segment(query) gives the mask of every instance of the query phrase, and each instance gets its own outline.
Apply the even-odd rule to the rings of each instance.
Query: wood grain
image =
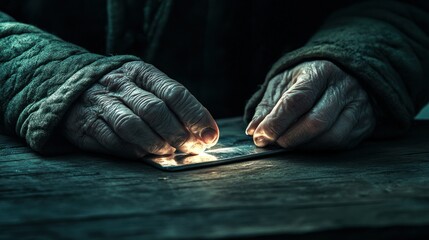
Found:
[[[0,238],[6,239],[184,239],[250,237],[289,239],[359,239],[371,237],[378,239],[425,238],[429,233],[429,121],[416,121],[412,130],[406,137],[385,141],[370,141],[351,151],[323,153],[295,152],[268,158],[182,172],[163,172],[143,163],[84,153],[51,157],[41,156],[33,152],[22,143],[11,137],[0,136]]]

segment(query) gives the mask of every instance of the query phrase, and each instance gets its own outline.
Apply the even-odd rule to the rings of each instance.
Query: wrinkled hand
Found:
[[[355,146],[373,131],[375,124],[374,114],[368,96],[356,80],[329,61],[314,61],[303,63],[274,77],[269,83],[263,98],[257,107],[253,119],[249,124],[246,133],[253,136],[253,140],[257,146],[262,147],[272,144],[277,144],[285,148],[326,149],[337,149],[350,148]]]
[[[74,144],[83,149],[93,151],[111,154],[128,158],[139,158],[149,153],[160,155],[171,154],[177,149],[186,153],[198,153],[211,146],[215,145],[218,139],[219,131],[216,123],[210,114],[184,86],[171,79],[153,66],[140,61],[126,63],[120,68],[106,75],[83,94],[72,107],[66,116],[63,128],[63,134]]]

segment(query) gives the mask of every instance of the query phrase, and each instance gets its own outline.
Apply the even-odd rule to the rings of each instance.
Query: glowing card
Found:
[[[231,119],[218,120],[218,125],[220,129],[220,138],[217,145],[207,150],[203,153],[198,155],[187,155],[182,153],[178,153],[168,156],[148,156],[142,159],[146,162],[160,169],[168,171],[174,171],[200,167],[216,165],[237,161],[245,160],[277,153],[284,152],[285,150],[278,147],[259,148],[255,146],[251,137],[245,134],[245,126],[240,117]]]

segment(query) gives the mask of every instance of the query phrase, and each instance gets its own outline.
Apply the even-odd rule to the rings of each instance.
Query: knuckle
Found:
[[[303,91],[296,91],[291,94],[286,95],[285,101],[286,105],[286,106],[290,111],[297,112],[301,109],[310,106],[313,98],[309,92],[310,91],[301,90]]]
[[[162,82],[166,76],[152,64],[144,63],[145,64],[140,64],[139,67],[134,70],[136,72],[135,76],[139,76],[137,78],[141,80],[147,84],[153,84],[157,82]]]
[[[184,86],[180,85],[173,85],[169,84],[168,86],[167,83],[164,87],[163,91],[163,95],[167,98],[173,101],[178,103],[179,105],[186,104],[189,99],[190,93]]]
[[[132,115],[126,114],[122,114],[118,116],[117,116],[115,120],[114,127],[115,125],[115,131],[117,131],[119,133],[127,134],[133,131],[136,127],[140,121],[140,119],[139,118]]]
[[[153,119],[154,121],[162,116],[162,114],[166,112],[167,108],[166,104],[163,101],[156,98],[149,98],[151,99],[147,99],[143,104],[142,102],[142,108],[141,108],[149,118]]]
[[[134,75],[139,72],[143,72],[151,65],[142,61],[133,61],[131,62],[125,63],[122,68],[123,68],[124,72],[128,75]]]
[[[111,73],[102,78],[99,82],[104,86],[110,91],[117,91],[127,84],[128,82],[127,78],[124,77],[123,74],[117,73]]]
[[[117,77],[117,75],[113,73],[109,73],[105,75],[99,80],[99,83],[103,85],[107,85],[110,84],[110,83],[115,81]]]
[[[98,84],[94,84],[93,86],[84,92],[80,99],[84,104],[91,103],[95,103],[100,101],[103,96],[105,96],[107,92],[106,89],[102,85]]]
[[[155,66],[149,63],[144,62],[143,64],[143,62],[139,62],[139,64],[134,65],[137,66],[135,65],[139,66],[141,69],[145,69],[147,71],[154,71],[156,69]]]
[[[130,69],[135,67],[137,64],[137,66],[141,64],[143,62],[141,61],[130,61],[132,62],[128,62],[124,64],[123,64],[122,68],[126,70],[130,70]]]
[[[122,96],[121,96],[125,101],[137,106],[141,106],[142,102],[146,99],[147,96],[140,93],[137,89],[133,87],[129,87],[124,90]]]
[[[128,83],[128,81],[127,81],[123,78],[119,79],[117,79],[113,81],[109,82],[108,86],[107,84],[107,88],[110,92],[111,91],[115,92],[125,87]]]

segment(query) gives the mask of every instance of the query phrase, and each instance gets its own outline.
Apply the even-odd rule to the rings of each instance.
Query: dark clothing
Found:
[[[313,2],[314,7],[308,8],[302,1],[266,0],[251,1],[245,0],[234,1],[224,0],[183,0],[171,2],[170,11],[160,11],[159,1],[132,0],[90,0],[63,1],[43,0],[39,1],[29,0],[9,0],[5,7],[0,8],[18,21],[32,24],[97,54],[129,54],[141,57],[144,61],[152,63],[173,78],[186,86],[209,110],[217,118],[242,115],[245,103],[257,89],[257,85],[262,83],[272,64],[286,52],[302,46],[317,29],[328,15],[336,9],[344,7],[350,1],[332,1],[328,3]],[[153,19],[159,12],[163,13],[168,21],[163,25]],[[155,34],[153,28],[161,31],[157,39],[153,39]],[[157,44],[149,44],[155,40]]]
[[[17,21],[0,12],[0,118],[2,131],[17,134],[25,139],[34,150],[43,151],[52,140],[61,138],[55,132],[55,128],[70,105],[80,94],[103,75],[126,62],[138,59],[129,55],[136,55],[153,64],[184,85],[217,117],[222,117],[241,114],[245,101],[263,80],[272,63],[286,53],[272,68],[266,79],[303,61],[321,59],[331,60],[359,80],[371,96],[377,115],[377,135],[397,134],[407,129],[414,115],[429,100],[429,4],[425,1],[417,1],[413,4],[396,1],[385,1],[377,3],[362,3],[340,11],[331,17],[305,46],[304,43],[330,13],[351,3],[347,1],[314,2],[310,1],[261,1],[193,0],[181,1],[163,0],[121,0],[69,1],[65,3],[51,0],[39,1],[12,0],[0,2],[0,9],[14,17]],[[249,101],[246,117],[250,117],[266,85]],[[33,24],[87,49],[65,42],[32,26],[18,22]]]

